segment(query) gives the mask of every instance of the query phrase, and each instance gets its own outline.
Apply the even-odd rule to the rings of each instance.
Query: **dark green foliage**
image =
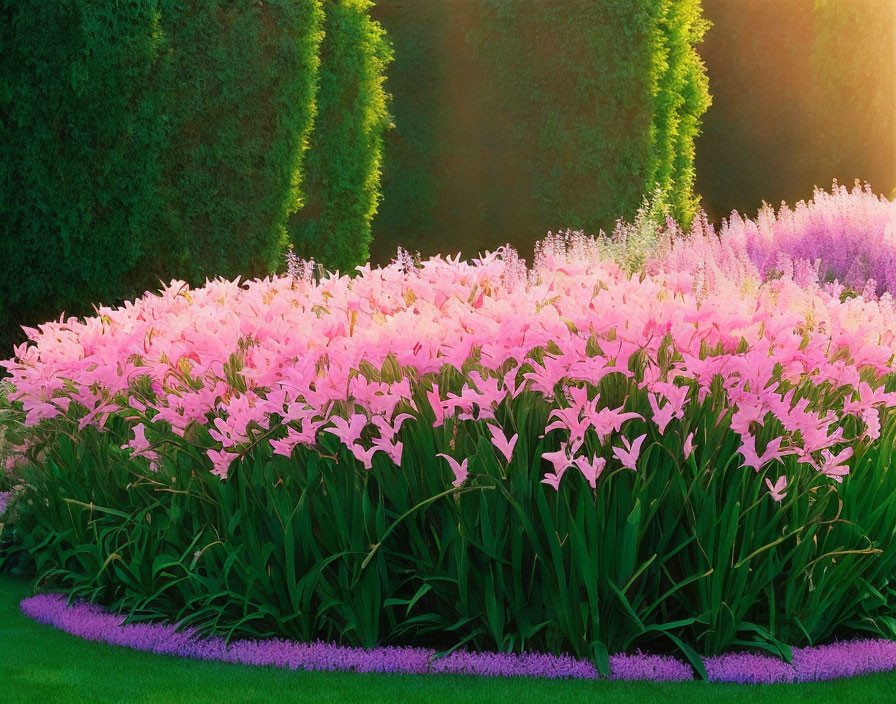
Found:
[[[146,248],[146,236],[154,220],[156,195],[167,137],[167,127],[160,118],[161,102],[155,89],[161,42],[155,3],[52,2],[17,0],[0,5],[0,130],[0,287],[0,336],[5,350],[17,324],[35,324],[62,312],[80,312],[92,301],[116,299],[129,292],[132,275]]]
[[[304,206],[290,221],[289,230],[298,255],[307,259],[313,258],[328,268],[347,271],[368,260],[372,219],[380,199],[379,186],[384,134],[389,122],[383,72],[393,56],[384,32],[369,14],[371,0],[330,0],[324,3],[324,38],[321,48],[321,66],[318,76],[317,111],[303,174]]]
[[[287,241],[286,220],[300,205],[300,161],[312,117],[321,13],[318,0],[241,1],[171,0],[162,14],[162,31],[172,55],[165,117],[171,126],[171,148],[165,159],[160,218],[153,253],[162,255],[157,267],[168,275],[181,275],[194,282],[209,274],[231,277],[266,275],[278,265]],[[169,247],[174,249],[183,260],[171,263]]]
[[[276,265],[286,242],[286,220],[300,205],[299,163],[311,123],[322,13],[319,0],[214,0],[132,0],[120,2],[18,0],[3,3],[0,13],[2,40],[0,118],[4,135],[0,149],[0,343],[6,349],[20,323],[35,324],[65,311],[80,314],[96,302],[112,303],[177,276],[199,283],[204,277],[268,274]]]
[[[701,117],[710,105],[708,83],[703,64],[694,48],[701,40],[709,24],[702,18],[701,0],[681,0],[671,3],[664,3],[655,36],[653,80],[657,80],[651,133],[649,183],[665,192],[675,219],[687,228],[698,208],[698,199],[693,190],[695,178],[694,160],[695,140],[699,133]]]
[[[709,215],[715,219],[726,217],[733,209],[752,214],[763,200],[773,205],[810,198],[814,186],[826,188],[834,179],[849,185],[857,178],[871,183],[877,191],[888,193],[896,186],[896,72],[896,4],[888,0],[788,0],[782,3],[765,0],[702,0],[707,18],[713,23],[701,49],[709,75],[713,106],[705,116],[703,133],[697,143],[697,186]]]
[[[37,464],[22,470],[30,488],[14,502],[14,524],[22,552],[32,557],[43,585],[111,605],[136,619],[167,618],[211,632],[249,636],[284,635],[305,640],[321,638],[366,646],[382,643],[575,653],[606,667],[606,654],[641,647],[693,656],[749,647],[789,658],[790,648],[863,632],[896,636],[891,578],[896,565],[896,472],[892,471],[896,415],[885,415],[880,442],[858,445],[851,472],[836,490],[816,469],[789,455],[780,471],[788,476],[788,494],[780,505],[769,497],[762,474],[740,464],[738,435],[729,428],[731,413],[720,408],[721,380],[688,420],[698,449],[684,462],[679,432],[650,430],[637,471],[609,466],[594,491],[574,469],[557,492],[540,481],[546,468],[541,454],[557,448],[557,438],[544,436],[550,406],[539,393],[528,391],[498,409],[496,422],[520,435],[510,464],[498,458],[483,423],[453,420],[431,429],[432,416],[404,423],[402,468],[377,455],[370,471],[362,469],[336,439],[323,432],[320,450],[298,449],[290,459],[272,454],[264,431],[223,483],[207,471],[208,430],[195,424],[182,440],[172,435],[154,446],[164,457],[158,473],[124,454],[124,422],[113,417],[106,434],[89,427],[74,441],[61,433]],[[614,374],[596,388],[611,406],[624,401],[628,410],[647,407],[646,390]],[[469,481],[452,489],[452,475],[437,452],[469,458]],[[463,375],[446,367],[438,378],[440,388],[460,392]],[[583,454],[605,453],[596,438],[587,438]],[[762,429],[763,441],[779,436],[782,429],[772,424]],[[414,402],[425,409],[424,389],[414,384]],[[843,393],[833,388],[805,388],[797,393]]]
[[[383,208],[375,223],[376,259],[388,259],[398,243],[426,251],[463,249],[468,255],[509,241],[525,253],[549,228],[609,229],[618,217],[632,217],[644,194],[660,187],[667,191],[675,216],[687,224],[694,211],[692,144],[708,100],[702,66],[694,48],[705,28],[696,0],[585,1],[545,2],[538,0],[455,0],[443,3],[403,3],[381,0],[377,13],[396,45],[396,59],[389,82],[397,96],[393,109],[396,129],[387,142]]]

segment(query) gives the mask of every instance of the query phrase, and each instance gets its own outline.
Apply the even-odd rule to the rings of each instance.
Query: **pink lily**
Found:
[[[294,448],[300,443],[299,434],[294,428],[288,426],[286,437],[282,439],[270,440],[269,442],[274,449],[272,453],[290,458]]]
[[[787,484],[787,476],[781,475],[774,484],[767,478],[764,480],[769,488],[771,497],[774,501],[779,502],[784,498]]]
[[[133,451],[133,456],[138,456],[145,453],[145,451],[151,446],[145,435],[146,426],[142,423],[140,423],[131,428],[134,433],[134,438],[129,441],[124,447],[130,447]]]
[[[637,418],[644,419],[640,414],[632,412],[622,412],[623,406],[614,409],[604,408],[596,412],[586,416],[586,420],[592,425],[601,443],[613,432],[619,432],[623,423],[628,420]]]
[[[879,438],[881,434],[881,427],[879,410],[875,408],[868,408],[861,413],[861,417],[866,426],[865,432],[864,434],[871,440],[875,440]]]
[[[350,447],[358,441],[364,428],[366,427],[368,420],[365,415],[356,413],[351,415],[349,421],[339,416],[333,416],[330,419],[334,427],[325,428],[324,431],[332,434],[338,437],[345,445]]]
[[[468,458],[465,458],[460,464],[452,457],[444,453],[440,453],[436,455],[443,458],[447,461],[455,476],[453,486],[458,487],[464,483],[468,476]]]
[[[559,484],[565,471],[561,471],[556,473],[546,473],[541,481],[541,483],[547,484],[555,489],[555,491],[559,491]]]
[[[841,484],[844,476],[848,475],[849,471],[848,465],[844,464],[853,454],[853,448],[847,447],[835,456],[833,453],[826,449],[822,451],[824,462],[821,468],[821,472],[826,476]]]
[[[687,437],[683,445],[684,457],[686,461],[690,456],[693,452],[694,448],[693,442],[694,434],[692,431]]]
[[[212,460],[213,466],[212,473],[224,480],[227,478],[229,467],[234,459],[238,456],[236,453],[228,452],[223,450],[219,451],[209,449],[206,454]]]
[[[525,388],[525,383],[517,385],[516,378],[519,372],[518,367],[508,371],[503,377],[502,381],[503,385],[507,390],[512,398],[516,398]]]
[[[649,403],[653,412],[653,419],[656,424],[661,435],[663,435],[667,426],[672,419],[675,409],[671,402],[667,402],[663,408],[659,408],[659,403],[656,395],[652,393],[648,394]]]
[[[632,470],[637,470],[637,461],[639,457],[641,447],[647,435],[643,434],[632,442],[622,435],[622,441],[626,448],[613,447],[613,453],[621,462],[623,466]]]
[[[593,457],[589,460],[583,456],[576,458],[575,462],[581,472],[588,482],[592,489],[596,488],[596,482],[606,465],[606,459],[598,456]]]
[[[748,434],[742,437],[742,444],[739,450],[740,454],[744,457],[744,466],[749,466],[754,468],[757,472],[766,464],[771,461],[777,461],[791,453],[789,450],[780,450],[782,439],[780,436],[775,438],[770,441],[762,455],[758,455],[755,445],[755,437]]]
[[[353,444],[349,447],[355,458],[363,464],[364,468],[368,470],[372,469],[372,457],[377,452],[386,450],[381,446],[375,445],[370,448],[365,450],[360,444]]]
[[[573,460],[568,452],[569,446],[565,441],[561,446],[559,450],[552,452],[547,452],[542,454],[542,458],[547,460],[554,466],[555,474],[562,476],[563,472],[573,463]]]
[[[488,428],[491,434],[492,439],[492,443],[495,447],[505,458],[508,464],[511,460],[515,445],[518,439],[518,434],[515,434],[509,441],[501,428],[495,425],[489,424]]]
[[[381,438],[375,438],[373,441],[373,445],[387,454],[396,466],[400,466],[403,452],[403,443],[399,441],[388,440]]]
[[[575,441],[583,439],[586,431],[591,423],[587,420],[580,419],[580,413],[579,409],[571,407],[556,409],[550,413],[549,418],[559,418],[545,426],[545,433],[558,429],[565,429],[569,431],[571,440]]]
[[[435,422],[433,423],[433,427],[439,427],[444,423],[445,413],[445,409],[440,397],[438,385],[434,383],[432,390],[426,392],[427,399],[435,415]]]

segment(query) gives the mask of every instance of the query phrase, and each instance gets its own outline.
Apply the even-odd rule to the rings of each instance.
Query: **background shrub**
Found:
[[[380,198],[379,186],[384,134],[389,122],[384,77],[385,68],[392,59],[391,49],[381,26],[370,17],[371,0],[332,0],[324,4],[324,37],[321,49],[321,67],[318,75],[317,112],[303,171],[304,205],[291,219],[288,229],[298,255],[307,259],[314,258],[328,268],[346,271],[368,260],[372,220]]]
[[[157,89],[163,56],[156,2],[109,3],[17,1],[3,3],[0,12],[0,75],[0,130],[0,303],[0,343],[6,354],[11,339],[20,337],[16,326],[58,317],[61,312],[83,312],[92,301],[118,299],[133,289],[136,267],[147,252],[148,238],[157,214],[158,189],[169,139],[168,125],[160,118],[165,100]]]
[[[705,75],[694,48],[706,28],[695,0],[562,1],[453,0],[445,3],[404,3],[381,0],[375,12],[395,42],[396,60],[389,72],[396,129],[388,136],[383,187],[384,203],[374,224],[374,258],[387,262],[399,243],[426,252],[446,249],[472,254],[510,241],[524,253],[548,230],[571,227],[594,233],[634,214],[645,193],[662,187],[673,206],[673,215],[687,224],[694,211],[692,148],[700,117],[709,104]]]
[[[51,2],[3,2],[0,18],[3,45],[0,114],[4,136],[0,152],[0,346],[5,350],[22,336],[17,327],[57,317],[61,311],[80,315],[97,302],[112,303],[176,277],[199,283],[207,276],[263,275],[273,270],[287,242],[286,219],[301,206],[300,162],[312,120],[322,13],[319,0],[228,1],[160,0],[99,3],[82,0]]]
[[[268,274],[276,267],[287,243],[286,223],[289,215],[300,207],[301,158],[312,119],[320,33],[321,12],[319,0],[278,0],[274,2],[189,0],[163,3],[160,29],[171,55],[162,92],[165,97],[165,113],[156,117],[169,122],[170,136],[159,196],[159,220],[152,235],[155,270],[194,281],[213,275],[249,277]]]

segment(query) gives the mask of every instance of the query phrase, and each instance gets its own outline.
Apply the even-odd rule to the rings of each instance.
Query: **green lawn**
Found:
[[[18,610],[18,601],[30,592],[26,583],[0,576],[0,701],[4,704],[106,703],[227,704],[245,702],[349,702],[353,704],[459,702],[524,704],[530,702],[609,704],[736,702],[787,704],[794,701],[833,704],[896,702],[896,673],[811,685],[732,686],[697,683],[661,685],[657,684],[476,678],[457,676],[399,676],[296,672],[182,660],[86,642],[26,619]]]

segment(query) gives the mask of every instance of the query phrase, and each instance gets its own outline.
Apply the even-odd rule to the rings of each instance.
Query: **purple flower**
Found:
[[[175,626],[161,623],[124,624],[125,617],[107,612],[95,605],[84,603],[68,604],[64,595],[42,594],[24,599],[20,605],[22,612],[33,619],[84,639],[150,652],[204,660],[305,670],[424,674],[462,674],[484,676],[595,679],[599,676],[593,663],[566,655],[453,652],[438,659],[434,650],[410,647],[382,647],[370,650],[320,642],[304,643],[279,639],[234,641],[229,644],[222,638],[204,638],[191,628],[179,632]],[[882,639],[865,639],[793,650],[792,664],[768,655],[753,653],[735,653],[703,658],[710,681],[745,683],[772,683],[821,681],[896,669],[896,642]],[[637,653],[610,656],[610,678],[618,680],[683,681],[694,679],[692,667],[671,656]]]

